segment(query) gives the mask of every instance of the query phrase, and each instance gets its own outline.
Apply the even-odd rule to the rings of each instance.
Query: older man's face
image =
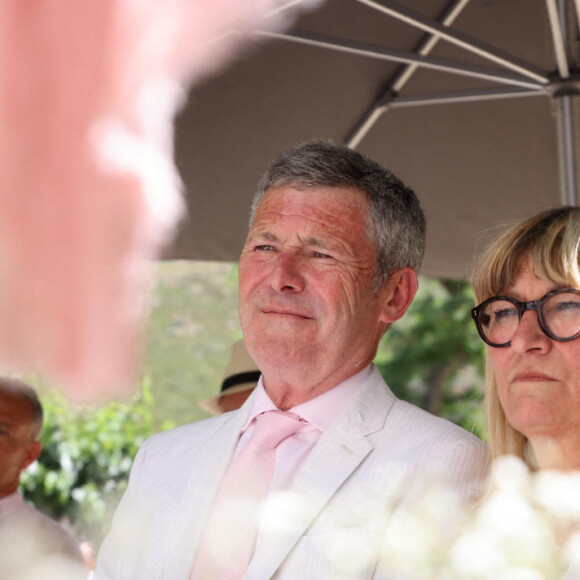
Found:
[[[333,386],[357,372],[371,361],[385,326],[382,316],[382,292],[372,293],[371,284],[376,262],[376,251],[368,237],[366,222],[368,203],[363,193],[351,187],[332,188],[320,187],[300,191],[290,185],[268,191],[258,209],[241,256],[239,269],[240,291],[240,317],[248,350],[262,371],[266,380],[269,374],[289,378],[307,375],[312,388],[322,385]]]
[[[8,393],[0,391],[0,498],[9,495],[17,490],[21,471],[36,459],[40,451],[40,443],[34,440],[31,427],[32,415],[33,415],[31,406],[26,400]]]

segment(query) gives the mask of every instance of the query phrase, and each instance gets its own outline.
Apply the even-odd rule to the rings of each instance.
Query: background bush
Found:
[[[421,407],[435,415],[443,417],[482,437],[483,433],[483,343],[479,337],[470,314],[475,298],[468,282],[420,278],[419,291],[405,316],[394,324],[381,341],[375,362],[392,391],[400,398]]]
[[[58,394],[50,393],[42,397],[45,418],[42,436],[43,449],[39,460],[23,473],[21,479],[21,490],[26,500],[57,521],[68,520],[78,540],[89,540],[95,547],[100,544],[109,527],[111,514],[126,487],[132,461],[139,447],[154,431],[153,411],[154,402],[149,385],[144,381],[141,391],[130,404],[111,403],[103,407],[94,409],[81,409],[69,406]],[[168,428],[173,425],[169,422],[161,427]]]

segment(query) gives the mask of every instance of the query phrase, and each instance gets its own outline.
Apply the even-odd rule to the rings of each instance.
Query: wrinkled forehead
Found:
[[[336,198],[337,204],[344,196],[355,198],[366,208],[369,203],[369,198],[368,194],[355,186],[339,184],[324,185],[320,184],[307,184],[299,182],[290,182],[272,187],[265,191],[258,204],[258,207],[263,204],[264,200],[269,197],[291,193],[304,198],[315,196],[318,194],[326,194],[332,198]]]
[[[301,210],[308,215],[320,213],[321,217],[325,215],[332,221],[344,219],[348,222],[355,220],[359,221],[368,229],[371,208],[368,196],[357,188],[350,186],[304,186],[289,184],[270,189],[265,193],[258,206],[255,214],[255,218],[267,211]]]
[[[343,221],[351,224],[355,219],[366,225],[369,211],[369,204],[365,195],[357,189],[350,187],[320,187],[298,188],[291,185],[269,189],[265,194],[257,208],[255,216],[255,222],[268,213],[271,220],[272,214],[289,215],[295,214],[307,217],[311,216],[330,223],[336,223]]]

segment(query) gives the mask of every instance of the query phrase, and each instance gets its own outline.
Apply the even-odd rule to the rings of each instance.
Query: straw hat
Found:
[[[226,368],[220,390],[220,394],[214,397],[200,402],[200,407],[216,415],[224,412],[221,403],[221,399],[226,396],[234,393],[255,388],[261,373],[247,351],[243,340],[239,340],[233,344],[230,360]]]

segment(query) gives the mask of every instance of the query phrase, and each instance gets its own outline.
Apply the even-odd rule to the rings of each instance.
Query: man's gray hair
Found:
[[[13,378],[0,376],[0,391],[16,398],[26,400],[29,404],[32,412],[31,427],[31,434],[34,439],[38,439],[42,430],[43,420],[43,410],[40,401],[36,392],[32,387],[20,380]]]
[[[409,266],[417,272],[421,265],[424,253],[426,224],[424,215],[415,193],[403,184],[391,171],[344,145],[327,140],[318,140],[298,145],[275,159],[260,180],[253,200],[250,221],[252,225],[258,207],[267,190],[288,185],[302,189],[317,187],[353,187],[364,193],[369,201],[368,236],[377,249],[377,262],[373,280],[373,288],[379,289],[393,271]]]

